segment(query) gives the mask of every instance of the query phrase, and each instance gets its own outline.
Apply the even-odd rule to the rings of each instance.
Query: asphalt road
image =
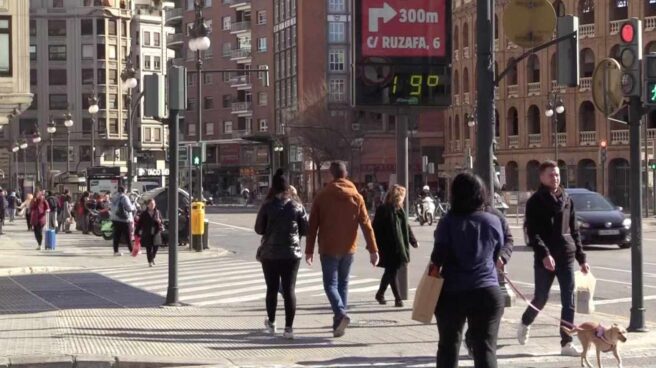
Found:
[[[632,279],[631,270],[631,250],[610,246],[591,246],[586,248],[589,263],[597,280],[595,296],[598,311],[626,317],[630,316]],[[255,212],[241,213],[237,210],[231,210],[230,213],[211,213],[207,215],[210,222],[210,231],[211,243],[235,253],[238,258],[253,261],[260,239],[253,231]],[[515,251],[507,271],[514,282],[528,298],[532,297],[533,290],[533,250],[525,246],[520,226],[510,219],[511,230],[515,239]],[[646,314],[646,321],[656,322],[656,252],[652,251],[656,244],[656,227],[643,225],[643,258],[644,262],[643,277]],[[421,247],[412,250],[411,262],[408,268],[409,288],[414,288],[429,259],[432,250],[434,225],[429,227],[413,222],[412,227]],[[360,277],[380,277],[383,269],[372,267],[368,262],[368,257],[364,248],[364,240],[360,235],[358,251],[356,255],[352,273]],[[558,286],[556,282],[552,290],[551,300],[556,304],[559,300]],[[321,264],[315,263],[311,268],[319,270]],[[517,305],[523,305],[523,301],[517,297]],[[304,261],[302,267],[308,268]]]

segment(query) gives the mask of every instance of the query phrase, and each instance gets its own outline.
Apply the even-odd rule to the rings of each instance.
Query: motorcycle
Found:
[[[434,215],[436,208],[434,199],[429,196],[426,196],[420,199],[422,200],[416,202],[415,207],[417,215],[417,219],[422,227],[426,223],[432,225],[434,221]]]
[[[89,210],[89,227],[94,235],[101,237],[106,240],[111,240],[113,231],[112,222],[108,211]]]

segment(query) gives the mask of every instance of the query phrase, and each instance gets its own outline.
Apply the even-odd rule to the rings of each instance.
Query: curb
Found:
[[[207,360],[192,358],[168,358],[145,356],[132,356],[128,357],[116,356],[90,355],[60,355],[56,356],[46,355],[26,355],[22,356],[0,357],[0,368],[109,368],[148,368],[171,367],[237,367],[226,359],[207,359]]]
[[[60,272],[67,271],[77,271],[84,270],[84,267],[64,267],[42,266],[26,266],[24,267],[4,268],[0,268],[0,277],[13,276],[25,275],[30,274],[39,274]]]

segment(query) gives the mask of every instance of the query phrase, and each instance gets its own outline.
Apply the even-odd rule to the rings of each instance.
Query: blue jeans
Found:
[[[350,271],[353,260],[353,254],[347,254],[342,256],[335,256],[321,255],[320,257],[322,268],[324,289],[333,310],[336,319],[346,315],[347,305],[348,284]]]
[[[534,264],[535,281],[535,292],[534,297],[531,303],[541,311],[546,305],[551,287],[555,277],[557,277],[560,286],[562,310],[561,311],[561,319],[570,323],[574,323],[575,307],[574,297],[575,283],[574,275],[577,268],[574,260],[556,261],[555,272],[547,271],[539,260]],[[533,323],[539,313],[528,306],[522,317],[522,323],[527,326]],[[561,347],[573,341],[572,337],[560,330],[561,340]],[[566,325],[561,322],[561,326],[571,328],[571,325]]]

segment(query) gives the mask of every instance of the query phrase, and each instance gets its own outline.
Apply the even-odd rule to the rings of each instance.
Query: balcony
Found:
[[[542,135],[538,133],[539,134],[528,134],[528,139],[529,147],[541,147],[541,139]]]
[[[566,87],[562,85],[559,85],[557,80],[552,80],[551,83],[551,90],[553,91],[557,91],[559,90],[564,93],[566,91]]]
[[[567,133],[557,133],[556,137],[557,137],[558,146],[566,146],[567,137]]]
[[[223,4],[228,4],[231,8],[235,8],[239,10],[243,10],[247,9],[251,7],[251,0],[223,0]]]
[[[595,24],[586,24],[584,25],[579,25],[579,34],[580,38],[586,38],[586,37],[590,38],[595,37]]]
[[[250,108],[251,110],[251,102],[243,101],[241,102],[233,102],[231,106],[231,110],[233,114],[246,114],[251,113]]]
[[[183,9],[181,8],[176,8],[168,10],[167,10],[165,15],[166,17],[166,24],[168,25],[171,23],[175,23],[176,20],[178,20],[182,19],[183,15]]]
[[[459,106],[460,104],[460,95],[456,95],[458,94],[454,95],[453,96],[453,105],[455,106]]]
[[[519,136],[517,135],[512,135],[508,136],[508,148],[512,149],[513,148],[519,148]]]
[[[230,32],[233,34],[249,31],[250,31],[251,27],[251,21],[241,21],[239,22],[232,22],[230,28]]]
[[[462,150],[462,141],[460,140],[456,140],[455,143],[455,151],[458,152]]]
[[[579,90],[582,91],[586,91],[591,90],[592,78],[593,77],[584,77],[579,79]]]
[[[467,105],[471,104],[470,103],[470,94],[469,92],[465,92],[463,95],[464,104]]]
[[[612,130],[611,133],[611,144],[623,144],[628,145],[629,143],[629,131],[628,129],[626,130]]]
[[[252,53],[250,48],[240,48],[238,49],[233,49],[230,54],[231,60],[235,60],[246,59],[251,57]]]
[[[626,23],[626,19],[622,20],[610,21],[609,29],[610,35],[615,35],[619,33],[620,27],[625,21]]]
[[[535,96],[540,95],[540,91],[541,83],[539,82],[530,82],[532,83],[528,83],[528,96]]]
[[[595,131],[580,131],[579,134],[579,144],[583,146],[595,146],[597,143],[597,132]]]
[[[653,140],[656,139],[656,129],[648,129],[647,132],[647,137],[649,140]]]
[[[519,86],[517,85],[508,85],[507,88],[507,97],[519,97]]]
[[[507,49],[511,49],[516,48],[519,46],[511,41],[508,41],[507,45]]]
[[[243,89],[247,89],[251,87],[250,75],[235,75],[237,76],[232,76],[229,81],[230,86],[234,88]]]
[[[246,129],[242,130],[234,130],[230,133],[232,138],[239,138],[250,135],[251,134],[250,130]]]
[[[463,47],[463,54],[465,59],[469,59],[470,57],[470,51],[469,47]]]
[[[167,46],[171,47],[172,46],[185,43],[184,42],[185,36],[183,33],[175,33],[171,34],[167,34]]]
[[[644,30],[647,31],[654,31],[652,30],[656,29],[656,16],[652,16],[650,17],[646,17],[644,20]]]

